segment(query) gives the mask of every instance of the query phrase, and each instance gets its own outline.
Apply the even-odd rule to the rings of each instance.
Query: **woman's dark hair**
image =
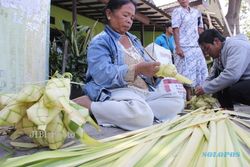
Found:
[[[136,2],[135,2],[132,0],[110,0],[104,9],[104,14],[106,18],[106,10],[108,9],[112,11],[112,12],[117,9],[119,9],[124,5],[129,4],[127,3],[132,3],[135,7],[136,9],[137,5]],[[106,19],[107,21],[107,18]]]
[[[169,21],[164,24],[164,28],[167,28],[172,26],[172,25],[171,21]]]
[[[209,29],[207,30],[206,30],[200,34],[198,41],[199,44],[206,43],[208,43],[213,44],[214,40],[214,38],[218,38],[221,42],[224,42],[225,41],[225,37],[218,31],[215,29]]]
[[[171,21],[166,22],[164,25],[163,23],[162,29],[163,33],[165,33],[167,28],[171,27],[172,25]]]

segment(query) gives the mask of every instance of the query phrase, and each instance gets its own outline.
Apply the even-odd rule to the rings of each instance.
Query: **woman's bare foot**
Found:
[[[84,107],[85,107],[90,110],[92,101],[90,99],[88,96],[82,96],[77,98],[76,98],[71,101],[73,101],[78,104]]]

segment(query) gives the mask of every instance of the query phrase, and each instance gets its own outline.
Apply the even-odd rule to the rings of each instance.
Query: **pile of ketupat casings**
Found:
[[[136,166],[145,167],[160,166],[164,167],[168,166],[173,167],[195,166],[199,167],[203,166],[220,167],[244,167],[249,166],[250,162],[250,122],[249,124],[250,115],[221,109],[209,109],[205,106],[170,121],[162,123],[140,130],[130,132],[99,141],[99,142],[89,137],[83,130],[82,126],[88,121],[96,127],[87,110],[69,100],[70,85],[70,75],[66,74],[62,76],[58,75],[49,80],[46,86],[33,85],[25,87],[18,93],[14,95],[8,95],[4,94],[0,96],[1,105],[0,120],[0,125],[14,125],[16,130],[11,137],[13,140],[23,134],[30,136],[35,132],[44,131],[46,135],[38,137],[33,136],[34,143],[44,146],[48,146],[53,150],[61,147],[65,139],[68,132],[74,133],[84,144],[69,147],[52,151],[46,151],[28,155],[8,159],[0,163],[4,166],[54,166],[90,166],[94,167],[99,166]]]
[[[7,159],[2,165],[10,167],[15,166],[33,166],[40,167],[49,166],[54,167],[58,166],[67,167],[72,166],[95,167],[101,167],[105,166],[112,167],[163,167],[227,167],[247,167],[250,163],[249,148],[250,150],[250,122],[249,124],[250,115],[221,109],[204,109],[204,107],[193,111],[185,115],[164,123],[157,124],[147,128],[122,134],[102,140],[100,145],[94,146],[89,146],[84,144],[73,146],[67,148],[51,151],[46,151],[14,158]]]
[[[51,149],[57,149],[61,147],[70,133],[83,142],[87,144],[98,144],[98,142],[89,136],[83,129],[83,126],[87,121],[98,129],[98,127],[91,118],[87,109],[80,106],[69,99],[70,93],[70,81],[72,76],[69,72],[62,75],[56,72],[49,81],[44,85],[34,84],[25,86],[17,94],[0,94],[0,126],[14,126],[16,130],[10,137],[13,141],[22,135],[26,135],[32,138],[36,146],[47,146]],[[25,143],[19,145],[22,146],[26,146]]]
[[[191,100],[187,101],[186,104],[187,105],[189,106],[191,110],[185,110],[187,111],[191,111],[197,109],[201,107],[205,107],[207,109],[211,109],[215,107],[216,106],[218,106],[218,102],[215,98],[208,94],[203,94],[205,95],[196,96],[196,95],[191,98]]]

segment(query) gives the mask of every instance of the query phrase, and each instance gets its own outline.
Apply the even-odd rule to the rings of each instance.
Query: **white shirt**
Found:
[[[189,8],[189,10],[182,7],[179,7],[175,9],[172,14],[172,27],[175,28],[179,28],[180,47],[190,47],[199,46],[198,43],[199,34],[198,31],[198,27],[203,28],[203,23],[201,14],[198,10],[193,8]]]

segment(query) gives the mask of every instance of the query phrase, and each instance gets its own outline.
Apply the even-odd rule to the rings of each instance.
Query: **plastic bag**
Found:
[[[170,96],[177,96],[184,99],[185,101],[186,97],[186,92],[185,88],[184,88],[182,83],[181,83],[175,79],[174,78],[170,78],[166,77],[167,78],[163,78],[160,83],[159,83],[157,87],[157,91],[164,92]]]
[[[185,101],[186,97],[186,91],[182,83],[181,83],[174,78],[168,77],[164,77],[158,85],[156,90],[161,92],[163,91],[170,96],[177,96],[184,99]],[[154,57],[158,61],[162,64],[172,64],[172,59],[170,50],[166,49],[165,48],[158,45],[159,44],[151,43],[145,48],[148,53]],[[153,54],[154,52],[154,56]]]
[[[152,43],[150,44],[145,48],[148,53],[152,56],[157,59],[157,61],[161,62],[163,64],[167,64],[171,63],[172,65],[172,60],[171,51],[163,47],[162,47],[155,43]]]

